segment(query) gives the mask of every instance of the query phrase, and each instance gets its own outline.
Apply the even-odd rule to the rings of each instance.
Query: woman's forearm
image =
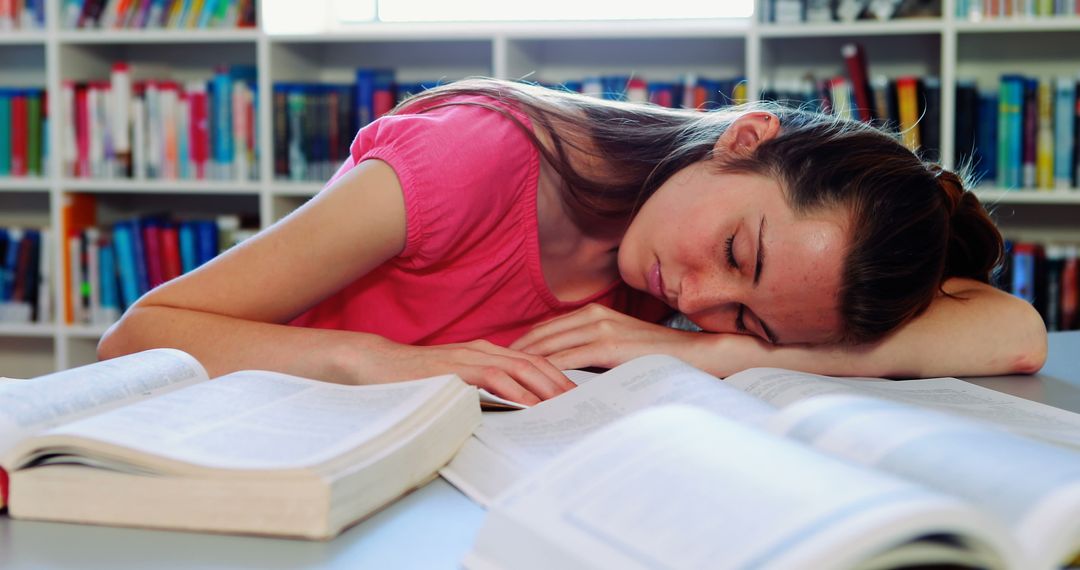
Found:
[[[1045,362],[1047,346],[1046,332],[1041,318],[1031,305],[1017,298],[986,286],[955,288],[952,292],[956,297],[941,296],[920,316],[879,342],[861,345],[771,346],[754,338],[740,335],[717,335],[699,351],[699,364],[717,375],[726,375],[748,367],[763,366],[795,369],[829,375],[885,377],[981,376],[1037,372]]]
[[[193,355],[202,363],[212,377],[238,370],[249,369],[269,370],[340,383],[354,384],[375,381],[357,374],[366,368],[363,359],[379,349],[379,344],[387,341],[374,335],[352,332],[304,328],[252,321],[197,311],[163,306],[134,306],[122,319],[107,331],[98,346],[99,358],[104,359],[152,348],[166,346],[180,349]]]

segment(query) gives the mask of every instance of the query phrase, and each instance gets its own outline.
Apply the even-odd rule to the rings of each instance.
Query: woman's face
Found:
[[[841,285],[841,272],[847,248],[846,221],[840,210],[799,217],[788,204],[777,181],[755,174],[719,173],[702,161],[675,174],[650,197],[632,222],[620,245],[618,260],[620,275],[629,285],[660,298],[708,331],[752,334],[767,342],[780,344],[829,342],[837,337],[842,327],[837,295]]]

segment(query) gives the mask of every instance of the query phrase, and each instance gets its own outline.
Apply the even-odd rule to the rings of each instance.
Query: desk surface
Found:
[[[441,479],[437,479],[327,543],[286,540],[21,521],[0,517],[0,568],[7,570],[41,570],[54,568],[121,569],[284,568],[455,568],[470,547],[485,512]],[[973,383],[1080,413],[1080,331],[1050,334],[1050,359],[1038,375],[967,379]]]

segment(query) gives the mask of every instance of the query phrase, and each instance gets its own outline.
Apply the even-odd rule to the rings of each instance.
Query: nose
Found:
[[[741,302],[735,285],[717,275],[702,278],[696,275],[689,275],[682,281],[677,302],[677,307],[680,312],[688,316],[702,314]]]

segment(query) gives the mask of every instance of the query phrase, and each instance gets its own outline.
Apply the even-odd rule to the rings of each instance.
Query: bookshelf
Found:
[[[0,180],[0,225],[61,227],[61,205],[66,194],[91,194],[97,198],[99,223],[162,210],[200,215],[231,213],[257,219],[261,228],[273,223],[318,192],[322,183],[274,180],[271,90],[275,82],[351,81],[356,67],[392,67],[400,80],[455,79],[471,75],[563,81],[597,73],[632,72],[649,80],[672,80],[685,71],[716,76],[745,76],[751,93],[758,93],[767,82],[809,70],[823,76],[845,74],[840,45],[853,39],[866,46],[872,73],[934,75],[942,80],[942,157],[952,167],[954,91],[957,78],[973,78],[982,86],[995,86],[999,74],[1010,71],[1041,75],[1080,74],[1080,18],[1011,19],[974,22],[956,20],[953,0],[943,0],[942,17],[884,22],[769,24],[752,19],[733,21],[596,22],[368,24],[350,26],[345,32],[272,35],[260,30],[65,30],[58,25],[59,0],[48,0],[45,30],[0,31],[0,86],[47,87],[50,110],[59,108],[62,81],[106,78],[112,61],[129,60],[136,78],[167,76],[177,80],[205,79],[218,63],[254,65],[257,71],[260,169],[255,181],[149,181],[77,179],[63,177],[55,148],[63,128],[52,113],[47,132],[51,145],[46,177]],[[26,325],[0,324],[0,375],[29,376],[90,362],[104,326],[65,325],[55,309],[52,323]],[[984,185],[977,192],[995,210],[1005,233],[1016,238],[1080,243],[1080,191],[1008,191]],[[51,255],[53,307],[63,306],[61,246],[53,241]]]

